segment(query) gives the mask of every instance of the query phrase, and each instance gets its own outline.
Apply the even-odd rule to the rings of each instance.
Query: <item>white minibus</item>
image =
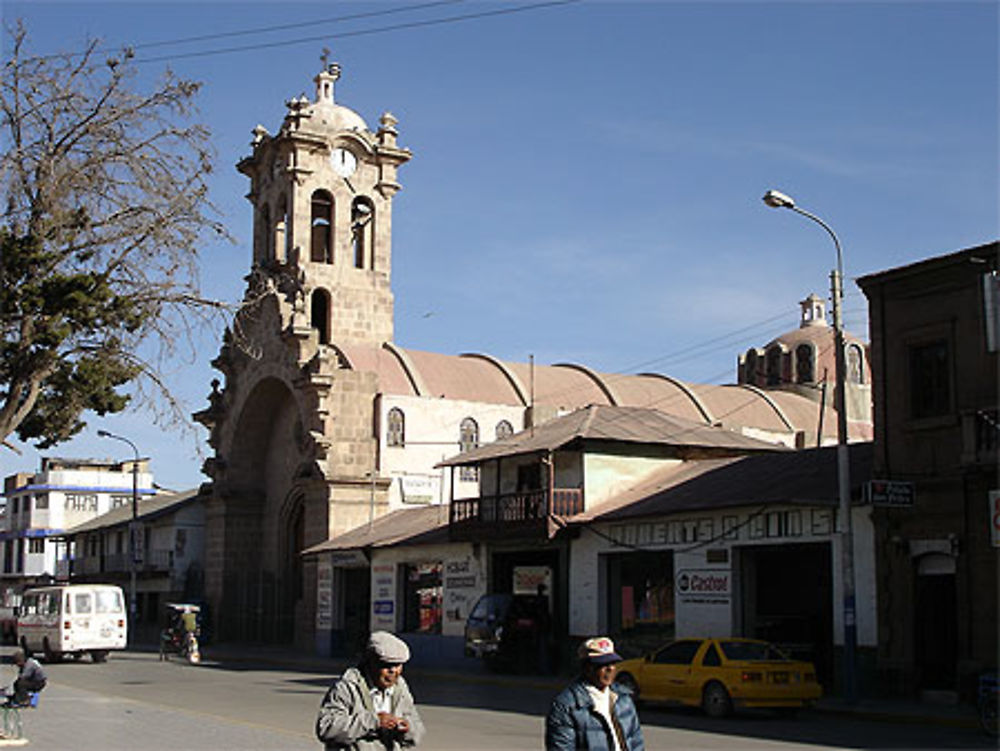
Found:
[[[88,652],[94,662],[104,662],[112,649],[125,649],[127,640],[127,618],[122,589],[114,585],[81,584],[40,587],[26,590],[23,595],[18,618],[19,643],[26,652],[42,652],[46,661],[57,661],[65,655],[79,657]]]

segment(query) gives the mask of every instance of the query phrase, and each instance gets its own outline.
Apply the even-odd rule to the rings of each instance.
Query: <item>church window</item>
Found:
[[[864,360],[862,350],[860,346],[856,344],[852,344],[847,347],[846,367],[847,366],[847,383],[860,384],[864,382],[863,365]]]
[[[389,447],[403,447],[405,444],[405,415],[401,409],[395,407],[390,409],[387,415],[387,429],[386,442]]]
[[[282,261],[287,261],[289,257],[289,247],[291,240],[291,234],[288,230],[287,216],[288,216],[286,196],[282,195],[278,201],[276,214],[277,218],[274,229],[274,259]]]
[[[753,385],[758,385],[758,372],[760,359],[755,349],[749,349],[746,355],[745,362],[745,375],[744,382]]]
[[[496,440],[502,440],[508,438],[513,434],[514,430],[512,424],[506,420],[501,420],[496,426]]]
[[[351,219],[351,228],[352,248],[354,256],[354,264],[357,269],[365,268],[367,263],[369,268],[374,269],[373,239],[374,233],[374,208],[370,200],[366,198],[357,198],[352,202]]]
[[[479,430],[478,425],[473,418],[464,418],[460,425],[460,435],[459,440],[461,452],[469,451],[475,448],[479,445]],[[467,466],[460,467],[459,480],[476,481],[478,478],[478,468]]]
[[[311,244],[310,261],[317,263],[332,263],[333,259],[331,239],[332,233],[333,199],[327,191],[317,190],[312,194],[311,205]]]
[[[808,344],[799,344],[795,351],[796,382],[802,384],[807,384],[815,382],[814,352],[813,347]]]
[[[324,289],[315,289],[311,296],[311,327],[318,332],[319,344],[329,344],[329,314],[330,302],[329,295]]]

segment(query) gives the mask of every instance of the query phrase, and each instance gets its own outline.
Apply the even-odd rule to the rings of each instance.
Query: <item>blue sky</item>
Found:
[[[609,373],[651,369],[693,382],[733,382],[737,353],[797,326],[798,302],[813,290],[826,297],[835,247],[820,227],[790,212],[768,209],[759,199],[768,188],[779,188],[832,225],[842,241],[848,279],[998,238],[998,5],[994,2],[581,2],[432,25],[348,35],[393,25],[508,10],[533,3],[466,1],[421,8],[409,2],[6,2],[2,7],[5,24],[23,17],[37,53],[81,48],[89,37],[136,46],[144,77],[160,74],[165,66],[202,82],[201,118],[213,132],[218,160],[212,195],[238,243],[200,248],[205,291],[219,298],[238,300],[249,265],[250,215],[246,182],[233,165],[249,152],[250,131],[258,122],[274,132],[289,97],[311,92],[324,43],[344,68],[336,99],[359,112],[373,128],[385,109],[398,116],[401,145],[414,151],[394,204],[393,288],[396,300],[396,342],[405,347],[448,353],[479,351],[515,361],[579,362]],[[203,430],[162,430],[142,411],[91,420],[84,434],[47,455],[115,457],[129,454],[95,435],[99,427],[130,437],[152,460],[158,483],[179,489],[199,484]],[[220,333],[208,331],[169,377],[191,412],[204,407]],[[866,299],[851,281],[847,282],[844,325],[867,339]],[[38,453],[20,444],[23,454],[0,453],[3,474],[37,469]],[[308,26],[180,44],[174,40],[287,25]],[[350,21],[322,22],[339,16],[409,7],[406,11]],[[253,49],[205,56],[182,56],[233,47]]]

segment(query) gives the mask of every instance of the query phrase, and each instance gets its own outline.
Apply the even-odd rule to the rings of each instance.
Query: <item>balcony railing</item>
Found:
[[[130,573],[129,558],[128,553],[115,553],[102,556],[85,556],[74,558],[72,572],[77,575],[87,574],[110,573]],[[173,567],[173,551],[168,549],[153,549],[146,552],[143,561],[135,567],[138,572],[166,573],[171,571]]]
[[[549,514],[566,517],[581,512],[583,508],[583,491],[578,488],[557,488],[552,491],[552,509],[548,508],[549,494],[547,490],[526,491],[474,498],[456,499],[451,502],[450,519],[450,529],[453,539],[478,539],[518,536],[525,537],[547,536]]]

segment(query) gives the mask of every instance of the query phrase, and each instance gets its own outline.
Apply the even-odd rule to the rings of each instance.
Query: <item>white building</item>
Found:
[[[19,473],[6,477],[4,483],[5,507],[3,517],[0,580],[4,588],[21,588],[25,585],[57,579],[57,543],[50,538],[63,535],[65,531],[98,517],[116,508],[130,505],[133,497],[133,460],[121,461],[44,457],[38,473]],[[148,460],[140,459],[137,464],[137,490],[140,498],[156,495]],[[127,540],[122,539],[123,551],[127,551]]]

